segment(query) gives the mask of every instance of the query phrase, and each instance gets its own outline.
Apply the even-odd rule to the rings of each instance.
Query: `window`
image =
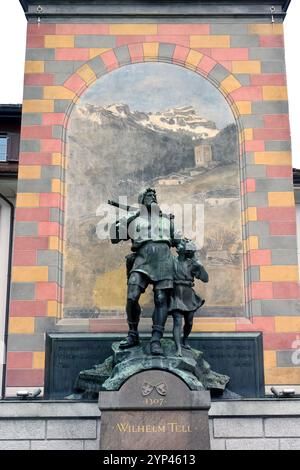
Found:
[[[0,136],[0,162],[6,162],[7,160],[8,141],[8,138],[5,136]]]

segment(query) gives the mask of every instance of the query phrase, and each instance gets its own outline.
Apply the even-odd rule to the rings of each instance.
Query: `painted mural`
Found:
[[[200,315],[237,315],[243,313],[243,281],[241,215],[239,185],[239,163],[236,125],[229,106],[223,96],[206,79],[180,66],[160,63],[130,64],[99,79],[78,101],[71,116],[68,134],[67,209],[66,230],[66,252],[64,272],[65,296],[64,317],[99,317],[107,315],[124,315],[126,288],[125,256],[130,252],[130,242],[123,242],[116,246],[106,239],[99,239],[97,228],[103,217],[103,211],[99,210],[108,200],[126,196],[130,204],[136,204],[138,194],[144,187],[155,187],[160,204],[182,204],[199,205],[203,207],[203,243],[199,245],[198,256],[210,274],[210,284],[196,284],[196,291],[206,299],[205,307],[200,311]],[[150,315],[153,309],[151,292],[146,290],[142,303],[145,316]],[[108,217],[112,208],[107,205],[106,210]]]

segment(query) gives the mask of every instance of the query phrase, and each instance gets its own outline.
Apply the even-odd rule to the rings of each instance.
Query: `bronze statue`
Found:
[[[138,327],[141,310],[139,303],[140,295],[144,293],[149,284],[153,285],[155,309],[153,315],[152,336],[150,346],[151,354],[156,355],[164,354],[160,342],[163,335],[165,323],[168,315],[168,304],[171,291],[173,287],[173,259],[170,247],[178,245],[179,239],[175,237],[174,222],[174,217],[162,213],[158,205],[155,190],[149,187],[138,196],[139,209],[129,213],[111,226],[111,243],[116,244],[123,240],[131,240],[133,254],[127,258],[128,285],[126,310],[129,329],[127,338],[120,343],[120,348],[125,349],[139,345]]]
[[[187,342],[188,337],[191,332],[193,324],[193,319],[195,311],[203,305],[205,301],[199,296],[195,292],[193,288],[194,284],[194,277],[206,283],[209,279],[208,273],[195,257],[195,253],[197,250],[196,246],[191,240],[185,239],[180,241],[177,247],[178,256],[174,258],[174,287],[170,299],[169,312],[173,317],[173,334],[177,355],[182,356],[181,347],[191,349]],[[182,322],[182,317],[184,317],[183,337],[181,344]]]

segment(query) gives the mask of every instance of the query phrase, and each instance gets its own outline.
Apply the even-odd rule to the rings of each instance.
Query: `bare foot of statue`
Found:
[[[190,350],[192,349],[190,345],[186,342],[187,341],[183,339],[181,346],[185,349]]]
[[[125,339],[121,341],[119,345],[119,349],[126,349],[137,346],[140,344],[139,337],[138,335],[128,335]]]
[[[160,341],[152,341],[150,344],[150,351],[152,355],[163,355],[164,353],[160,343]]]

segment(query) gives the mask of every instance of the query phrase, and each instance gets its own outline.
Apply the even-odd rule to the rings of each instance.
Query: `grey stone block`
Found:
[[[248,193],[246,199],[247,208],[248,207],[268,207],[268,194],[265,192],[255,192],[251,193]]]
[[[15,225],[15,235],[18,236],[37,236],[38,234],[38,223],[34,222],[16,222]]]
[[[29,450],[30,448],[30,441],[22,440],[18,441],[12,440],[0,440],[0,451],[5,450]],[[4,437],[6,436],[1,436]]]
[[[52,332],[56,330],[55,323],[56,325],[56,318],[54,317],[36,317],[35,320],[35,329],[36,333],[45,333],[49,331],[53,331]]]
[[[277,300],[265,300],[261,301],[262,309],[262,315],[269,316],[296,316],[300,315],[300,300],[281,300],[275,299]]]
[[[254,266],[249,268],[248,267],[247,271],[246,271],[249,282],[256,282],[260,280],[260,270],[258,266]]]
[[[293,349],[286,351],[277,351],[276,353],[277,359],[277,363],[278,367],[292,367],[299,366],[299,364],[297,363],[295,363],[295,349]]]
[[[44,193],[49,193],[51,192],[52,184],[51,180],[41,179],[37,180],[19,180],[18,183],[18,191],[22,193],[41,193],[46,192]]]
[[[256,115],[243,115],[241,118],[244,128],[263,128],[264,126],[264,121],[262,116]]]
[[[55,250],[38,250],[37,257],[37,264],[40,266],[58,266],[59,260],[59,252]]]
[[[21,141],[20,148],[20,152],[39,152],[40,150],[40,141],[38,140],[26,140],[22,139]]]
[[[226,450],[279,450],[279,439],[226,439]]]
[[[272,264],[277,265],[297,265],[298,263],[298,257],[296,249],[295,250],[275,249],[273,250],[272,251]]]
[[[45,433],[46,425],[45,420],[35,419],[29,419],[31,420],[23,419],[13,419],[9,420],[0,420],[0,436],[4,436],[6,440],[28,440],[41,439],[45,438]]]
[[[14,300],[34,300],[35,296],[35,284],[31,283],[12,283],[11,288],[11,299]]]
[[[61,174],[62,176],[63,171],[60,166],[52,165],[48,165],[50,166],[43,166],[42,169],[41,174],[42,178],[50,179],[52,178],[57,179],[61,179]]]
[[[215,451],[226,450],[225,445],[225,439],[212,439],[210,440],[211,450]]]
[[[257,179],[256,182],[256,191],[259,192],[269,192],[284,191],[282,192],[289,191],[293,191],[293,183],[291,178],[287,179],[288,178],[276,178],[272,179],[268,178],[270,179]]]
[[[252,110],[253,114],[258,115],[263,114],[288,114],[288,103],[285,101],[265,101],[261,102],[253,102],[252,105]]]
[[[103,61],[100,57],[95,57],[89,61],[88,64],[92,69],[97,77],[99,77],[108,72],[105,65]]]
[[[45,73],[64,74],[68,74],[69,76],[79,68],[86,62],[82,61],[48,61],[46,62],[45,63]]]
[[[259,240],[259,249],[287,249],[296,250],[297,248],[297,241],[295,236],[262,236]]]
[[[292,438],[288,439],[288,438],[286,439],[280,439],[280,450],[300,450],[300,438]]]
[[[115,54],[117,58],[119,64],[122,65],[130,64],[131,62],[131,60],[128,47],[129,46],[125,45],[115,49]]]
[[[249,236],[254,235],[258,235],[261,237],[267,237],[269,233],[269,226],[268,222],[260,221],[251,221],[247,223],[248,227],[248,234]]]
[[[57,113],[65,113],[67,112],[69,108],[72,103],[72,101],[70,100],[55,100],[54,105],[54,112]]]
[[[55,420],[50,418],[47,422],[47,439],[96,439],[97,435],[97,421],[93,419],[73,419],[63,420],[59,419]]]
[[[250,301],[249,307],[250,307],[252,317],[253,316],[261,316],[261,301],[259,300],[252,300],[254,301]]]
[[[265,61],[261,63],[262,69],[262,73],[268,73],[272,74],[276,73],[285,74],[286,72],[286,68],[285,63],[283,60],[282,62],[278,61]]]
[[[251,47],[249,51],[249,59],[252,60],[259,60],[267,62],[272,61],[277,61],[285,63],[284,62],[285,59],[284,54],[284,49],[282,48],[255,48]]]
[[[294,418],[296,417],[283,417],[281,418],[265,418],[265,437],[282,437],[284,438],[289,437],[300,437],[300,417]]]
[[[62,139],[64,135],[65,131],[63,127],[63,126],[56,125],[51,129],[53,129],[52,134],[53,138],[58,139]]]
[[[57,282],[59,286],[62,286],[63,284],[63,276],[62,269],[61,269],[63,265],[61,261],[61,264],[57,266],[50,266],[48,269],[48,276],[49,282]],[[60,260],[62,259],[61,257]]]
[[[266,141],[265,144],[265,150],[268,151],[290,151],[291,149],[291,142],[289,141]]]
[[[256,418],[218,418],[214,420],[214,438],[247,437],[263,437],[263,424],[262,419]]]
[[[45,345],[45,341],[44,334],[36,334],[32,335],[26,334],[16,334],[14,335],[9,335],[8,340],[8,351],[44,351]],[[38,437],[41,438],[42,436]]]
[[[22,125],[25,126],[38,125],[42,125],[42,113],[24,113],[22,116]],[[26,90],[26,87],[25,88]]]
[[[88,440],[84,441],[84,450],[99,450],[100,446],[100,441],[97,439],[93,440]]]
[[[71,73],[55,73],[54,76],[54,85],[62,85],[71,77],[69,76],[73,73],[69,72]]]
[[[171,59],[173,56],[175,48],[176,47],[175,44],[160,44],[159,47],[159,58]]]
[[[32,450],[83,450],[83,442],[85,441],[79,440],[45,440],[43,441],[36,441],[32,442],[31,449]]]
[[[212,70],[209,74],[209,77],[213,79],[215,82],[219,83],[223,81],[224,79],[230,75],[230,72],[222,66],[219,64],[217,64]]]
[[[230,40],[231,46],[231,47],[236,48],[241,48],[245,47],[247,48],[258,47],[260,44],[260,40],[259,35],[233,35]],[[224,34],[229,34],[227,33],[226,33]]]
[[[216,35],[248,35],[248,28],[246,24],[241,24],[237,22],[236,24],[223,23],[217,24],[211,24],[211,34]]]
[[[98,35],[79,35],[75,36],[75,48],[115,48],[116,46],[116,40],[115,36],[111,35],[112,36]]]
[[[50,221],[54,222],[58,222],[62,224],[64,220],[64,212],[57,208],[50,208]]]
[[[235,78],[244,86],[250,86],[251,82],[250,75],[248,74],[235,74]]]
[[[23,99],[43,99],[43,87],[35,86],[27,86],[24,88],[24,92]]]
[[[35,48],[30,49],[28,48],[26,52],[26,60],[48,61],[52,61],[55,60],[55,49],[47,48],[39,48],[33,49]]]
[[[245,167],[246,169],[248,165],[252,165],[256,163],[255,162],[254,152],[246,152],[244,156]]]
[[[247,165],[246,170],[246,175],[247,177],[258,178],[262,177],[262,178],[266,176],[266,165]]]

